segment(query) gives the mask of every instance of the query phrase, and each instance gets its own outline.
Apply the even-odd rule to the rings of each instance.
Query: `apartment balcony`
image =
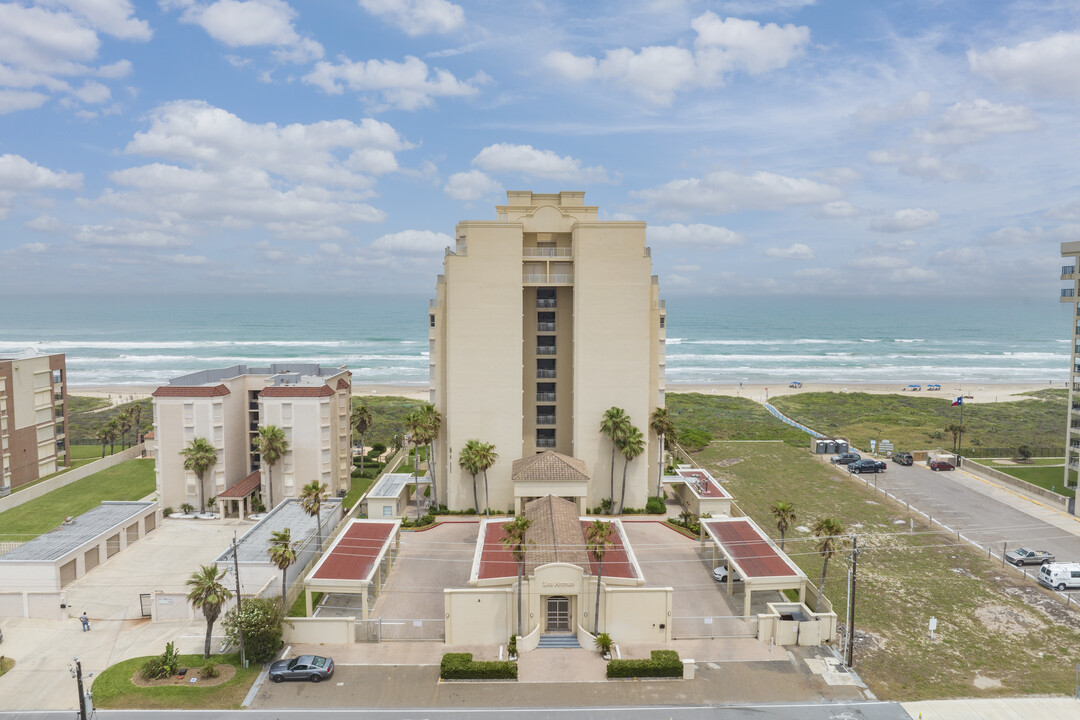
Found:
[[[1061,280],[1069,280],[1073,279],[1076,272],[1076,268],[1074,264],[1070,266],[1061,266]]]
[[[538,355],[548,355],[553,356],[557,354],[557,350],[555,345],[538,345],[536,351]]]
[[[552,322],[537,322],[537,332],[552,332],[556,331],[556,323]]]
[[[537,415],[536,420],[537,426],[554,426],[556,423],[556,416],[553,414],[549,415]]]
[[[537,392],[536,395],[536,402],[556,402],[556,392]]]
[[[556,370],[550,369],[538,369],[536,376],[539,379],[556,379]]]
[[[536,443],[536,447],[541,448],[556,448],[556,440],[553,438],[537,438]]]
[[[1063,288],[1060,292],[1060,302],[1076,302],[1076,292],[1074,288]]]
[[[560,273],[523,273],[522,285],[531,286],[569,285],[573,285],[573,273],[568,273],[564,274]]]
[[[523,249],[523,257],[534,258],[538,257],[549,258],[567,258],[572,257],[572,248],[551,248],[527,247]]]
[[[557,307],[555,298],[537,298],[536,305],[537,308],[555,308]]]

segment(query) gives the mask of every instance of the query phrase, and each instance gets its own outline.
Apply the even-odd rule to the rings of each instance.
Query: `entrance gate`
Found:
[[[547,617],[546,632],[570,631],[569,615],[570,617],[569,599],[564,596],[552,596],[547,599]]]

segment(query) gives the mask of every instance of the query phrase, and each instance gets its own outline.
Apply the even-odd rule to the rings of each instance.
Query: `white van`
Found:
[[[1038,576],[1038,582],[1046,586],[1060,591],[1080,588],[1080,563],[1049,563],[1041,566]]]

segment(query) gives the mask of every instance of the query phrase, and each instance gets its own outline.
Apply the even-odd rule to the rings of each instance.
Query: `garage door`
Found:
[[[145,533],[148,533],[152,531],[156,528],[156,514],[150,514],[145,517],[144,521]]]
[[[127,544],[130,545],[134,543],[138,540],[139,536],[139,532],[138,523],[134,523],[126,528],[127,540]]]
[[[97,546],[85,552],[85,571],[88,572],[96,567],[100,564],[100,550]]]
[[[60,582],[62,588],[76,579],[76,562],[74,559],[60,567]]]
[[[106,542],[106,557],[110,558],[120,551],[120,537],[119,533],[108,538]]]

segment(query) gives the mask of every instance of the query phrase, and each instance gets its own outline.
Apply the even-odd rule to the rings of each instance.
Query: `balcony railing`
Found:
[[[538,415],[536,419],[536,424],[545,426],[556,425],[556,415]]]
[[[557,353],[556,346],[552,345],[537,345],[537,355],[556,355]]]
[[[556,330],[556,323],[552,322],[537,322],[537,332],[544,332],[546,331],[551,332]]]
[[[1060,297],[1064,298],[1069,297],[1075,297],[1075,288],[1062,288]]]
[[[572,257],[572,248],[549,248],[527,247],[523,249],[523,257]]]
[[[556,308],[556,298],[537,298],[536,305],[537,308]]]
[[[552,448],[556,447],[556,440],[553,438],[537,438],[536,442],[536,446],[542,448]]]
[[[553,369],[538,369],[536,376],[539,379],[556,379],[556,371]]]
[[[523,276],[523,283],[528,284],[546,284],[569,283],[573,282],[573,274],[541,274],[525,273]]]
[[[1070,275],[1074,273],[1076,269],[1075,266],[1061,266],[1061,275]]]
[[[536,402],[556,402],[556,393],[552,392],[537,392],[536,395]]]

